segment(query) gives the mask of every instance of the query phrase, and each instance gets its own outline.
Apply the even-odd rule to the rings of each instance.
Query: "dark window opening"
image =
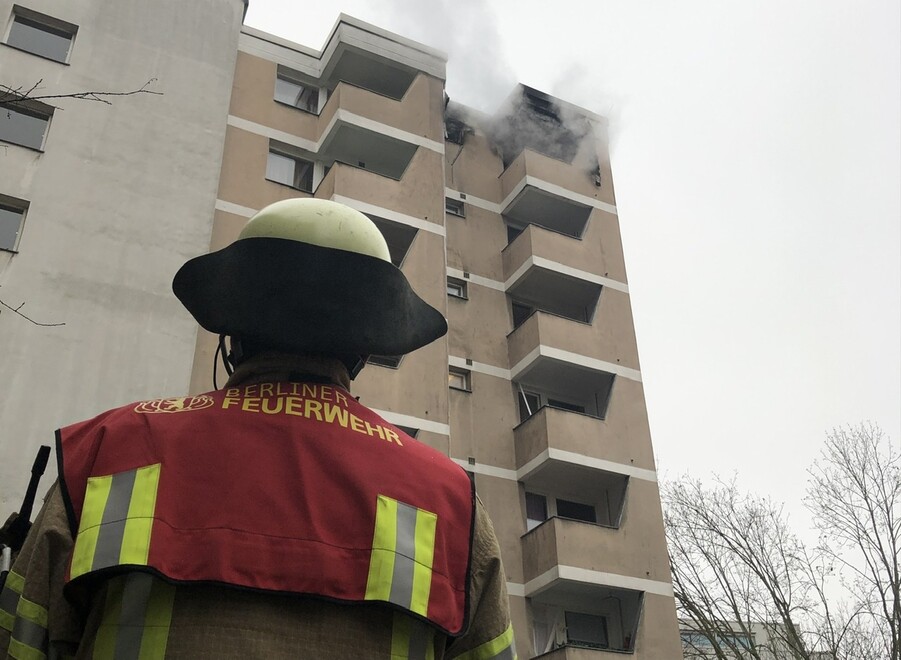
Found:
[[[597,523],[595,507],[591,505],[556,498],[557,516],[564,518],[586,522]]]
[[[403,356],[388,356],[370,355],[367,359],[367,364],[370,364],[383,367],[396,369],[398,368]]]

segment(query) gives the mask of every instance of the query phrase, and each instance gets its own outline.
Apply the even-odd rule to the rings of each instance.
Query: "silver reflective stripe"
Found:
[[[429,657],[428,651],[432,636],[430,627],[419,621],[413,621],[410,637],[409,654],[409,660],[424,660]]]
[[[398,501],[397,508],[396,540],[394,565],[389,602],[407,608],[411,606],[412,599],[415,551],[415,537],[417,514],[417,508]]]
[[[144,573],[132,573],[127,576],[123,588],[122,601],[115,646],[116,650],[115,659],[139,658],[145,626],[146,614],[154,579],[151,575]]]
[[[10,617],[15,617],[20,594],[14,591],[7,585],[0,593],[0,611],[6,612]]]
[[[130,504],[137,470],[113,474],[108,498],[104,509],[92,565],[92,570],[118,565],[121,551],[128,511]]]
[[[493,657],[492,660],[516,660],[516,656],[513,645],[507,647]]]
[[[18,616],[14,624],[14,628],[12,632],[12,638],[25,645],[39,651],[45,649],[47,642],[47,630],[43,626]]]

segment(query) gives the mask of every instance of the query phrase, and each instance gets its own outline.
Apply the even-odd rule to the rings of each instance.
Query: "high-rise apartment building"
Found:
[[[444,90],[445,58],[437,51],[354,19],[342,16],[320,52],[245,27],[241,34],[210,248],[228,245],[255,210],[284,197],[309,196],[343,202],[371,216],[387,237],[392,255],[422,297],[447,315],[449,336],[405,357],[375,356],[353,384],[362,401],[474,473],[478,492],[494,520],[504,558],[520,657],[576,658],[613,657],[611,651],[633,651],[638,658],[671,659],[681,655],[661,514],[603,119],[532,89],[519,86],[495,115],[487,116],[448,101]],[[216,339],[201,332],[196,350],[193,390],[208,390]]]
[[[46,333],[24,321],[15,332],[14,362],[3,365],[4,381],[17,399],[1,403],[0,414],[31,442],[18,465],[27,470],[28,455],[49,428],[133,399],[210,389],[216,339],[195,327],[167,290],[172,275],[185,258],[227,245],[256,210],[279,199],[308,196],[339,201],[366,213],[383,230],[396,263],[423,298],[449,318],[448,336],[408,356],[374,356],[353,385],[359,400],[469,470],[496,527],[504,558],[519,657],[601,659],[623,651],[648,660],[681,657],[654,464],[602,117],[532,89],[518,86],[498,111],[488,116],[446,99],[444,54],[343,15],[320,51],[240,26],[240,0],[192,2],[195,20],[184,22],[182,3],[156,3],[152,10],[132,0],[75,14],[55,15],[49,0],[36,0],[26,9],[0,0],[0,11],[27,26],[77,26],[67,64],[54,85],[129,88],[144,74],[158,78],[165,95],[99,107],[76,106],[77,122],[52,121],[41,146],[11,146],[16,162],[0,162],[0,208],[26,207],[16,252],[0,253],[0,300],[9,290],[67,325]],[[140,46],[132,57],[95,52],[120,29]],[[13,81],[17,86],[46,76],[52,60],[42,56]],[[150,25],[120,25],[128,13],[142,11]],[[162,29],[164,11],[179,15],[179,30]],[[0,83],[9,77],[9,52],[0,53]],[[5,312],[0,318],[3,333],[17,320]],[[15,403],[40,414],[19,416]],[[120,77],[105,80],[101,63]]]

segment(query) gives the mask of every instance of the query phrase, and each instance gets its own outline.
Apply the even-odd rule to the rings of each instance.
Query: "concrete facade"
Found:
[[[353,384],[361,401],[448,455],[475,476],[477,489],[496,526],[506,569],[519,657],[604,658],[625,652],[646,660],[681,657],[659,498],[609,161],[604,143],[604,119],[524,87],[514,90],[507,105],[490,118],[444,99],[444,57],[438,52],[343,15],[319,52],[246,27],[240,40],[211,245],[215,249],[230,243],[256,209],[282,198],[305,196],[341,201],[371,216],[390,237],[393,256],[420,295],[446,315],[450,329],[447,337],[388,366],[369,364]],[[199,333],[192,391],[208,390],[216,338]],[[302,179],[267,169],[267,160],[282,156],[310,174]]]
[[[200,0],[192,3],[91,0],[75,3],[30,0],[18,3],[0,0],[0,84],[26,90],[39,83],[32,95],[93,91],[126,92],[157,79],[147,87],[162,94],[110,97],[110,104],[74,99],[48,100],[55,108],[38,149],[0,141],[0,201],[29,203],[14,251],[0,250],[0,299],[40,322],[66,325],[38,327],[5,308],[0,313],[0,334],[4,347],[0,370],[3,394],[0,400],[0,511],[17,509],[38,445],[53,444],[53,429],[136,399],[182,392],[189,387],[196,326],[171,293],[171,277],[186,259],[208,249],[239,33],[245,6],[243,0]],[[76,28],[66,58],[61,62],[26,50],[35,34],[14,25],[24,10],[29,17]],[[42,486],[48,486],[56,469],[51,466]]]

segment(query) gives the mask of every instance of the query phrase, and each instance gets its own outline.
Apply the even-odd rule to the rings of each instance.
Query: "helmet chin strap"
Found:
[[[223,365],[228,376],[231,376],[234,372],[234,367],[236,363],[235,355],[236,340],[232,341],[233,350],[229,352],[226,346],[226,335],[220,333],[219,337],[217,349],[214,355],[213,368],[213,381],[214,389],[218,389],[217,376],[217,369],[220,357]],[[240,354],[240,347],[238,351]]]

